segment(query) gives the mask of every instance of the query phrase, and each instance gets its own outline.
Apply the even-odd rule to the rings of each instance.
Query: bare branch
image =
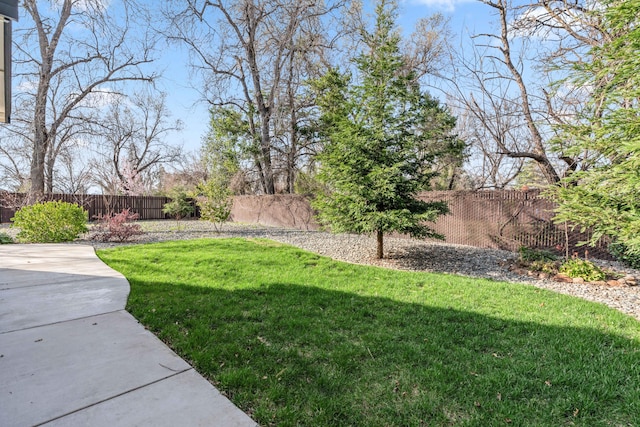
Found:
[[[101,109],[90,107],[91,100],[116,90],[116,86],[130,82],[151,82],[158,76],[143,71],[144,65],[152,63],[155,39],[148,36],[140,40],[134,39],[128,29],[133,25],[139,28],[146,24],[139,19],[143,14],[133,0],[112,1],[108,6],[72,0],[63,0],[48,3],[35,0],[23,0],[22,4],[27,13],[15,28],[16,54],[16,75],[22,80],[16,97],[24,101],[14,118],[16,124],[11,132],[29,140],[32,146],[30,179],[33,198],[53,189],[57,158],[64,158],[66,162],[73,158],[71,151],[84,131],[83,127],[89,126]],[[64,165],[67,170],[74,169],[69,165]]]

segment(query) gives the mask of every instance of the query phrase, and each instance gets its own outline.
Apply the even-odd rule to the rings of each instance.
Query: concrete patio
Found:
[[[130,286],[125,278],[101,262],[90,245],[53,244],[35,245],[0,245],[0,426],[13,426],[256,426],[255,422],[235,406],[186,362],[179,357],[124,310]]]

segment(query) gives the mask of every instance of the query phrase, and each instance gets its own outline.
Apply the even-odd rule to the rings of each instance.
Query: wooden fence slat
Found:
[[[88,211],[89,220],[93,220],[100,215],[107,215],[119,212],[128,208],[133,212],[138,214],[140,219],[144,220],[153,219],[165,219],[166,215],[162,211],[163,206],[171,200],[169,198],[160,196],[122,196],[100,195],[84,195],[50,194],[44,200],[57,200],[80,205]],[[0,223],[8,223],[21,203],[24,199],[26,195],[19,193],[6,193],[0,193]]]

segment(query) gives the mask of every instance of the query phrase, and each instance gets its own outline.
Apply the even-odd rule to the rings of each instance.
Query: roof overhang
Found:
[[[0,14],[6,17],[14,20],[18,20],[18,14],[19,16],[18,7],[18,0],[0,0]]]

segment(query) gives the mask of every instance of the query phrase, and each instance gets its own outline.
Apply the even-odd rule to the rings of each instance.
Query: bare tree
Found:
[[[188,0],[173,2],[175,9],[166,13],[171,20],[171,30],[167,36],[188,46],[192,55],[194,70],[204,81],[203,96],[212,106],[232,109],[242,114],[248,129],[247,139],[253,141],[254,147],[250,152],[259,179],[261,191],[268,194],[275,194],[277,169],[273,162],[283,160],[287,171],[287,191],[292,189],[291,163],[298,154],[296,131],[298,127],[296,113],[299,104],[297,100],[300,80],[304,77],[299,66],[303,58],[318,54],[324,49],[332,46],[331,30],[326,21],[331,13],[336,12],[345,2],[340,0],[326,2],[281,0],[256,0],[222,1]],[[285,132],[280,120],[286,112],[290,123]],[[278,149],[277,144],[287,142],[287,150]]]
[[[18,136],[5,132],[0,143],[0,190],[21,192],[28,189],[28,175],[26,171],[28,171],[30,155],[30,148],[26,141]]]
[[[458,52],[455,56],[453,74],[448,78],[455,108],[467,114],[466,124],[473,129],[474,148],[477,155],[472,162],[474,168],[481,167],[484,178],[478,185],[502,188],[512,182],[527,160],[534,161],[548,184],[556,183],[564,175],[579,168],[588,168],[592,160],[589,153],[564,152],[562,140],[558,138],[558,127],[575,119],[585,106],[586,97],[583,89],[554,83],[562,80],[562,72],[572,65],[585,60],[584,55],[589,47],[601,43],[606,35],[600,30],[596,16],[588,12],[588,7],[584,1],[571,2],[543,0],[526,4],[516,4],[508,0],[480,0],[493,11],[497,21],[497,30],[493,33],[473,35],[474,47],[471,54]]]
[[[33,148],[33,133],[34,125],[33,121],[34,99],[32,89],[36,85],[29,79],[32,75],[22,75],[17,98],[13,124],[0,129],[0,138],[2,142],[0,149],[0,168],[3,172],[4,182],[11,182],[18,191],[28,192],[30,188],[30,169],[32,162]],[[82,166],[68,164],[73,159],[77,159],[82,156],[83,137],[86,131],[86,120],[80,119],[77,115],[79,110],[73,113],[59,126],[54,138],[49,140],[43,167],[45,193],[51,193],[66,188],[70,182],[80,179]],[[50,105],[54,105],[59,92],[59,80],[52,84]],[[58,160],[65,163],[62,168],[58,168]],[[56,116],[56,110],[52,109],[51,114]]]
[[[122,192],[130,194],[147,193],[151,191],[151,185],[156,179],[161,165],[176,161],[181,157],[182,149],[166,143],[167,135],[182,130],[182,124],[179,120],[171,122],[166,103],[166,94],[160,93],[141,92],[130,98],[122,96],[113,99],[106,114],[97,122],[93,123],[93,144],[98,147],[98,157],[93,163],[93,169],[96,174],[96,183],[105,191],[115,194]]]
[[[53,171],[64,146],[77,139],[85,120],[95,120],[95,102],[117,90],[118,85],[132,81],[151,81],[157,76],[142,69],[153,60],[154,40],[147,31],[144,37],[134,36],[132,28],[145,34],[144,20],[145,12],[131,0],[107,1],[61,0],[57,1],[33,0],[22,0],[21,4],[26,13],[15,32],[16,50],[15,71],[21,93],[17,94],[27,108],[21,117],[16,117],[16,126],[22,126],[21,132],[32,146],[30,165],[31,196],[33,200],[53,189]]]
[[[334,24],[335,28],[331,36],[320,20],[308,20],[292,41],[293,45],[291,54],[287,58],[282,77],[283,85],[277,103],[280,107],[274,115],[274,135],[273,142],[275,165],[274,173],[283,191],[291,193],[295,191],[295,179],[299,171],[312,171],[316,169],[316,155],[323,150],[321,141],[315,138],[312,130],[316,116],[316,101],[310,91],[305,91],[309,80],[321,76],[337,63],[348,67],[348,58],[362,43],[360,35],[367,26],[365,16],[359,1],[341,5],[343,14]],[[437,14],[419,20],[412,34],[402,42],[402,50],[408,68],[415,70],[416,84],[427,84],[427,79],[443,66],[447,51],[445,40],[450,31],[448,21],[442,14]],[[447,181],[447,187],[455,178],[454,171]]]
[[[581,86],[567,80],[565,75],[572,73],[574,69],[592,61],[591,49],[602,45],[610,41],[614,35],[610,34],[602,22],[602,5],[599,1],[579,0],[569,2],[562,0],[538,0],[516,9],[520,15],[512,22],[511,29],[512,34],[543,40],[534,51],[539,58],[537,68],[547,74],[552,83],[549,88],[541,89],[544,106],[544,124],[552,127],[555,131],[560,130],[566,125],[573,125],[582,117],[599,117],[602,113],[602,106],[587,107],[588,101],[595,87]],[[552,148],[561,162],[564,176],[578,170],[588,170],[598,162],[598,153],[588,149],[576,154],[572,141],[562,140],[567,135],[561,132],[562,136],[556,133],[552,142]],[[610,76],[602,74],[597,85],[603,86],[608,83]]]
[[[53,187],[53,192],[65,194],[89,194],[94,182],[94,173],[91,161],[87,156],[89,153],[85,150],[65,149],[59,156],[55,174],[57,178]]]
[[[442,69],[447,66],[446,61],[448,57],[450,42],[452,36],[449,19],[438,13],[428,17],[419,19],[411,36],[404,40],[403,47],[407,65],[410,69],[415,70],[416,76],[422,79],[440,74]]]
[[[161,166],[160,171],[160,181],[159,192],[162,194],[169,194],[174,188],[182,188],[190,192],[196,189],[197,185],[208,180],[208,172],[205,162],[202,158],[201,153],[187,152],[182,155],[177,161],[172,163],[170,167]]]
[[[321,148],[319,141],[308,131],[313,124],[315,101],[311,92],[307,90],[308,81],[321,75],[327,70],[330,62],[330,54],[327,50],[329,44],[321,43],[317,40],[324,40],[322,24],[318,21],[311,21],[293,38],[291,52],[287,59],[283,70],[282,83],[276,102],[279,107],[273,114],[273,146],[275,165],[274,173],[280,188],[286,193],[295,193],[295,182],[298,171],[302,169],[309,169],[315,160],[315,156]]]

